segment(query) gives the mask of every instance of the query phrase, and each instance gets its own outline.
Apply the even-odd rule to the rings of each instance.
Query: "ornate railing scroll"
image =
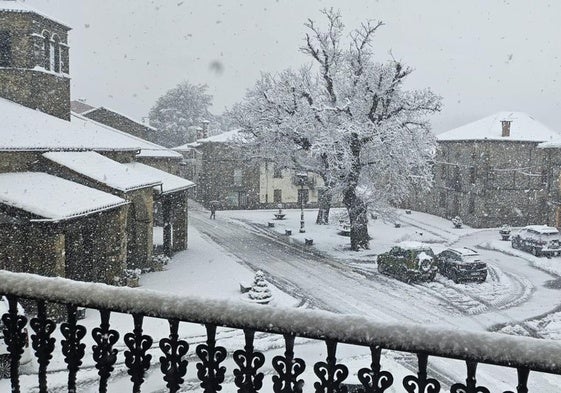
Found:
[[[0,293],[6,296],[7,311],[1,316],[3,339],[9,354],[4,362],[13,393],[21,393],[20,364],[25,351],[32,351],[37,365],[37,385],[23,388],[47,393],[48,367],[56,355],[68,365],[68,392],[80,391],[77,375],[86,363],[99,372],[99,392],[107,392],[116,367],[121,378],[130,377],[133,392],[141,392],[146,378],[156,378],[164,389],[173,393],[196,387],[191,380],[188,387],[184,386],[189,365],[194,363],[199,385],[208,393],[236,390],[240,393],[254,393],[272,389],[276,393],[300,393],[307,382],[318,393],[344,393],[348,392],[383,393],[397,384],[391,370],[382,369],[382,353],[409,353],[415,357],[401,363],[408,371],[401,383],[406,392],[436,393],[449,390],[453,393],[485,393],[498,390],[491,386],[483,386],[475,374],[479,364],[489,364],[517,370],[517,377],[512,386],[517,393],[533,391],[528,384],[530,371],[561,375],[561,342],[496,334],[440,329],[421,325],[385,323],[354,315],[343,315],[311,310],[274,307],[236,302],[184,297],[139,289],[125,288],[17,273],[0,271]],[[341,363],[335,354],[339,343],[369,348],[371,357],[362,358],[369,366],[352,368]],[[460,381],[447,377],[445,372],[434,373],[434,358],[464,360],[466,367],[466,380]],[[295,342],[309,343],[312,339],[325,343],[327,351],[326,359],[303,359],[295,356]],[[99,310],[99,325],[90,330],[94,343],[90,348],[85,345],[86,327],[77,323],[77,307]],[[256,340],[272,334],[284,338],[284,354],[267,357],[267,352],[256,350]],[[179,333],[182,323],[202,324],[206,329],[206,340],[191,343]],[[152,337],[144,331],[143,322],[147,317],[168,320],[170,330],[159,337]],[[237,331],[244,348],[228,348],[219,345],[221,328],[228,328],[227,332]],[[122,313],[132,315],[133,329],[129,333],[110,325],[110,314]],[[37,302],[37,314],[29,322],[18,303],[22,300]],[[58,305],[66,305],[66,321],[57,327],[48,313],[51,308],[62,310]],[[53,338],[58,328],[62,337],[58,346]],[[122,357],[118,356],[118,348],[125,348]],[[229,355],[234,362],[226,362]],[[160,345],[152,346],[155,339]]]

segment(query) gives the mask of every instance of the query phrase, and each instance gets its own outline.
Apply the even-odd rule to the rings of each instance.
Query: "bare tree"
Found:
[[[255,150],[285,166],[307,169],[319,173],[325,181],[327,200],[323,202],[329,206],[333,197],[340,197],[347,209],[351,225],[351,249],[368,248],[370,239],[367,228],[369,208],[379,209],[400,202],[412,189],[414,185],[429,186],[431,181],[430,160],[433,154],[435,143],[427,117],[440,109],[440,98],[428,90],[406,90],[403,85],[412,70],[393,58],[383,62],[374,61],[372,46],[374,34],[384,24],[367,21],[344,38],[344,26],[339,12],[330,9],[321,11],[326,19],[326,27],[322,29],[311,18],[305,25],[308,30],[301,51],[311,58],[312,64],[296,70],[287,70],[275,75],[264,73],[242,102],[234,107],[231,114],[244,131],[253,137]]]

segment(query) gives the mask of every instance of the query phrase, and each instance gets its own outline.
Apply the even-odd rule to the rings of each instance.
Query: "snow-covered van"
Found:
[[[0,300],[0,378],[5,378],[9,376],[9,372],[10,364],[9,354],[4,338],[4,326],[2,321],[1,316],[8,312],[9,308],[8,300],[4,296]],[[32,357],[31,350],[29,346],[29,341],[27,341],[21,360],[20,359],[20,364],[25,364],[31,361]],[[25,313],[22,306],[18,304],[19,312],[20,313],[25,315]],[[27,335],[27,328],[25,331]]]
[[[511,244],[513,248],[520,249],[531,253],[536,256],[547,255],[545,256],[561,255],[561,240],[559,232],[556,228],[544,225],[531,225],[522,228],[515,234],[511,238]]]
[[[430,246],[419,242],[408,241],[399,243],[393,247],[390,251],[380,254],[377,259],[378,269],[380,273],[393,276],[405,282],[424,281],[433,281],[437,272],[437,267],[434,258],[435,256]]]

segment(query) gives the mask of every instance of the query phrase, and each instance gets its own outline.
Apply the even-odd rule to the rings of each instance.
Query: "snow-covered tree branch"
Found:
[[[242,102],[233,109],[232,114],[244,131],[252,135],[255,148],[261,150],[263,155],[282,166],[311,169],[322,176],[326,185],[324,205],[321,210],[328,210],[333,197],[339,197],[347,208],[351,224],[351,249],[368,248],[369,237],[367,226],[369,208],[384,209],[391,204],[399,203],[412,189],[414,185],[431,185],[430,163],[435,147],[434,137],[430,131],[429,115],[440,110],[441,99],[429,90],[406,90],[403,85],[412,72],[411,68],[392,58],[384,62],[374,60],[372,45],[375,33],[384,23],[368,21],[345,36],[340,13],[330,9],[322,11],[327,23],[323,29],[311,18],[305,25],[308,30],[301,51],[310,57],[312,64],[296,70],[289,69],[276,74],[264,73]]]

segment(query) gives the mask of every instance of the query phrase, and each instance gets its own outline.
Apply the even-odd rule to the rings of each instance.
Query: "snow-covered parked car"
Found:
[[[435,278],[437,271],[437,267],[434,258],[435,256],[430,246],[419,242],[408,241],[399,243],[393,247],[390,251],[380,254],[377,259],[378,271],[383,274],[389,275],[406,282],[431,281]]]
[[[469,281],[484,282],[487,277],[487,265],[485,262],[481,261],[479,253],[469,248],[466,247],[462,248],[451,248],[443,251],[436,256],[436,261],[438,268],[438,270],[441,274],[457,283],[461,281]]]
[[[543,225],[531,225],[522,228],[515,234],[511,236],[511,244],[513,248],[529,252],[536,256],[547,255],[545,256],[561,255],[561,241],[559,231],[554,227]]]
[[[4,338],[4,326],[1,317],[3,315],[9,311],[9,306],[8,301],[5,297],[1,297],[0,302],[0,378],[5,378],[9,376],[9,372],[10,364],[9,354]],[[25,346],[20,362],[20,364],[25,364],[31,361],[32,357],[31,350],[29,346],[29,339],[28,339]],[[25,313],[22,306],[18,304],[19,313],[25,315]],[[27,335],[27,328],[25,331]]]

